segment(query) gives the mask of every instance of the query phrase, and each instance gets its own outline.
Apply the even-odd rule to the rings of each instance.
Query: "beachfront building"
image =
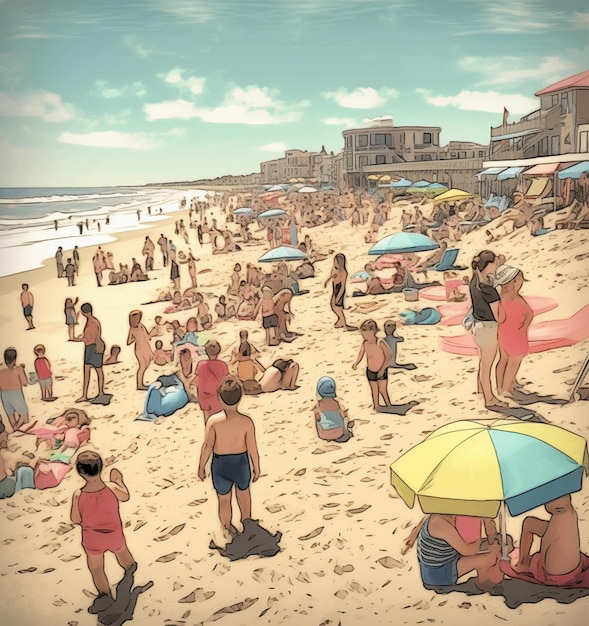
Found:
[[[450,141],[445,147],[440,146],[439,140],[442,129],[438,127],[422,126],[394,126],[392,116],[371,121],[367,127],[343,131],[344,143],[344,179],[347,186],[355,188],[369,186],[369,175],[388,175],[394,177],[404,177],[414,181],[424,179],[473,191],[476,184],[475,174],[481,169],[482,164],[488,153],[488,146],[471,142]]]
[[[337,187],[342,185],[343,177],[343,153],[336,154],[327,152],[323,145],[320,152],[313,152],[297,149],[288,149],[283,157],[260,163],[260,178],[262,184],[279,184],[284,183],[291,179],[300,179],[333,185]]]
[[[536,92],[536,96],[540,98],[540,107],[514,123],[507,123],[507,110],[502,125],[491,128],[490,160],[527,159],[537,157],[549,157],[563,154],[584,153],[589,152],[589,70],[580,73],[557,82]]]

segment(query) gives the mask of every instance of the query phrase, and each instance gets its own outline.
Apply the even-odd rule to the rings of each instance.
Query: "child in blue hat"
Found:
[[[322,439],[330,441],[345,442],[349,440],[354,434],[350,430],[354,423],[348,421],[347,411],[336,398],[336,385],[334,380],[330,377],[325,376],[318,379],[317,388],[318,401],[314,408],[315,420],[318,436]]]

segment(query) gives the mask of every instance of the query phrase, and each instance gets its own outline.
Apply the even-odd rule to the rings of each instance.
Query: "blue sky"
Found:
[[[259,171],[259,162],[280,156],[285,148],[341,150],[343,143],[341,131],[375,117],[392,115],[396,125],[441,125],[443,145],[453,139],[488,143],[489,127],[500,123],[504,105],[514,120],[538,107],[535,90],[589,67],[589,9],[585,1],[507,0],[167,0],[0,0],[0,186],[91,186],[186,180]]]

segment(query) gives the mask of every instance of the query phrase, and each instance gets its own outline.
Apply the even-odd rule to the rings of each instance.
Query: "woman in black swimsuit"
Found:
[[[357,327],[349,326],[346,321],[344,313],[345,295],[346,284],[348,275],[346,267],[346,258],[342,253],[335,254],[332,272],[330,276],[325,282],[324,285],[325,288],[331,279],[332,283],[332,294],[330,303],[331,309],[337,317],[336,328],[344,328],[347,330],[357,330]]]

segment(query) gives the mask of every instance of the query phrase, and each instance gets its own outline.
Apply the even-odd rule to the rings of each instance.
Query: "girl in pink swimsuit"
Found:
[[[497,383],[498,393],[505,396],[511,396],[517,388],[516,376],[524,356],[529,353],[528,329],[533,318],[533,311],[526,301],[520,294],[524,279],[522,272],[517,268],[506,265],[502,265],[497,271],[495,284],[501,286],[501,301],[505,314],[505,320],[498,325],[498,338],[500,353],[500,358],[497,367]]]

